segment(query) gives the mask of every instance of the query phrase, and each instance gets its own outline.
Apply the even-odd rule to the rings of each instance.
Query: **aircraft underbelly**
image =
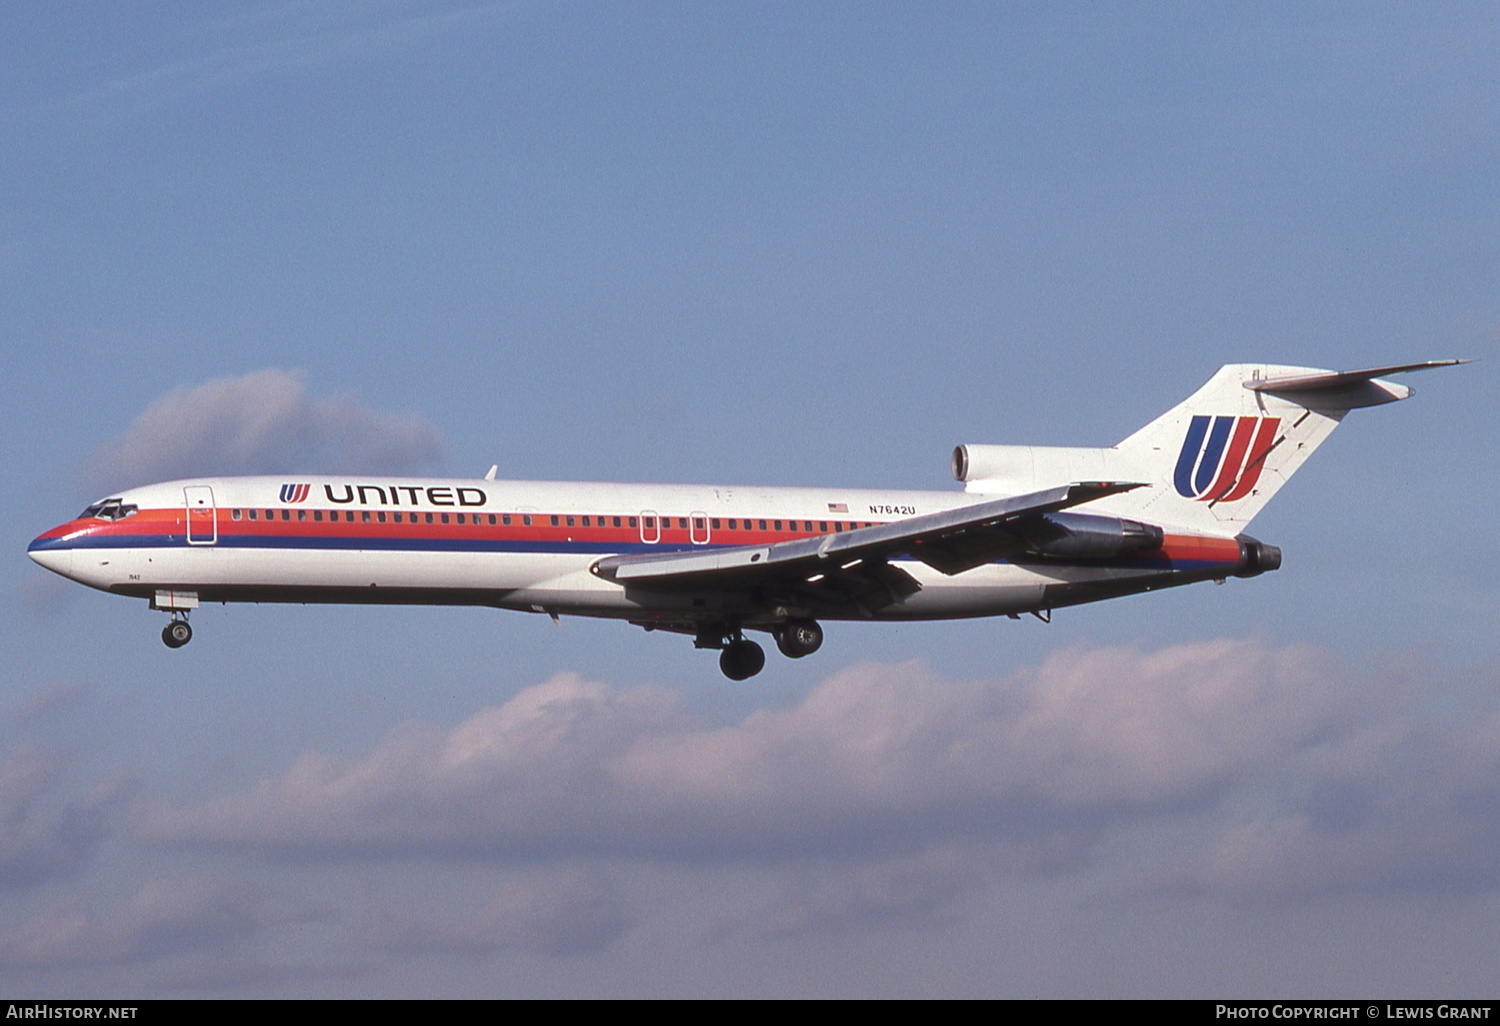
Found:
[[[149,597],[158,589],[196,590],[204,601],[334,602],[487,605],[526,611],[632,619],[643,616],[681,620],[760,619],[777,607],[824,619],[915,621],[1005,615],[1074,604],[1103,594],[1118,595],[1198,579],[1176,574],[1048,562],[989,564],[949,576],[914,560],[895,563],[921,587],[907,595],[864,594],[855,602],[820,603],[815,589],[779,596],[706,585],[701,589],[646,590],[627,588],[589,572],[597,555],[554,553],[494,553],[329,549],[261,549],[203,545],[189,546],[80,550],[70,576],[96,588]]]
[[[92,549],[86,557],[74,560],[73,577],[93,586],[109,590],[141,590],[156,586],[195,589],[209,594],[222,589],[344,590],[354,588],[413,590],[435,593],[451,590],[456,595],[511,592],[589,565],[588,556],[529,553],[487,553],[330,549],[261,549],[214,546],[174,547],[150,549]]]

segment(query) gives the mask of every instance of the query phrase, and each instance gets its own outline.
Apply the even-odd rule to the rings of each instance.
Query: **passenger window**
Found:
[[[297,512],[297,517],[298,521],[307,521],[307,511],[300,508]]]
[[[237,521],[241,520],[241,510],[237,508],[231,510],[231,516],[232,520]]]
[[[551,526],[559,526],[560,521],[559,516],[555,515],[551,515],[550,518]]]
[[[819,533],[828,533],[828,522],[819,522]]]
[[[488,514],[488,522],[490,526],[497,526],[497,516],[494,514]],[[507,524],[509,522],[509,518],[507,516],[506,520]]]
[[[634,528],[638,528],[638,518],[633,516],[628,518],[628,523],[629,527]]]
[[[720,522],[719,518],[711,518],[711,528],[717,531],[720,527]]]
[[[567,516],[567,526],[571,527],[575,526],[575,518],[572,516]]]
[[[317,522],[321,522],[323,519],[323,512],[320,510],[315,510],[313,514],[314,520]]]
[[[613,519],[613,525],[616,529],[622,526],[621,517],[615,516]]]
[[[797,532],[799,528],[798,522],[794,521],[789,521],[788,524],[789,527],[792,532]]]
[[[248,514],[249,520],[254,521],[258,519],[258,511],[254,509],[249,509]]]
[[[651,529],[655,528],[655,518],[651,517],[644,517],[644,528]]]
[[[383,523],[387,522],[387,514],[383,511],[377,512],[377,518],[378,522]]]
[[[688,518],[679,518],[678,521],[679,529],[688,529]]]
[[[429,512],[425,514],[425,522],[428,524],[433,524],[435,521],[433,513]]]
[[[523,526],[532,526],[533,520],[532,515],[526,514],[528,515],[523,515]]]
[[[371,515],[370,511],[362,511],[361,518],[363,522],[371,522]]]
[[[441,513],[440,516],[441,523],[446,525],[450,523],[450,515],[447,513]]]
[[[767,530],[767,521],[762,519],[758,521],[758,526],[759,530],[763,531]]]
[[[782,520],[775,520],[773,523],[774,530],[778,531],[782,530]]]
[[[290,521],[290,510],[286,509],[281,509],[281,521]]]
[[[509,514],[505,514],[501,516],[501,521],[504,526],[510,526],[512,523],[512,516]]]

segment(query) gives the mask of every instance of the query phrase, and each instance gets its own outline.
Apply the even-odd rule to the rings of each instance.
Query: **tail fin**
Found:
[[[1009,491],[1011,471],[1029,463],[1035,488],[1038,480],[1133,480],[1152,485],[1091,503],[1088,509],[1215,534],[1241,532],[1352,409],[1397,401],[1413,394],[1409,387],[1381,380],[1377,376],[1467,362],[1448,360],[1339,373],[1309,368],[1256,364],[1226,365],[1189,398],[1110,449],[1049,449],[1029,446],[1029,459],[1017,459],[1021,447],[961,446],[967,491]]]

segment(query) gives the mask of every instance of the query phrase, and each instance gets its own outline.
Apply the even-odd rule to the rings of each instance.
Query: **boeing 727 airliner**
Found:
[[[821,620],[918,620],[1030,614],[1046,619],[1057,608],[1201,581],[1254,576],[1280,567],[1280,550],[1243,534],[1249,522],[1350,410],[1405,399],[1412,391],[1381,376],[1466,362],[1446,360],[1345,372],[1270,365],[1228,365],[1188,399],[1110,449],[963,444],[953,452],[953,472],[964,492],[519,482],[483,479],[311,476],[212,478],[147,485],[107,497],[31,542],[29,556],[47,569],[100,590],[145,599],[171,616],[162,638],[173,649],[190,641],[189,612],[204,602],[314,602],[479,605],[549,614],[618,618],[645,628],[690,635],[698,648],[718,649],[723,673],[739,681],[760,672],[766,657],[746,631],[766,631],[789,658],[808,656],[822,645]]]

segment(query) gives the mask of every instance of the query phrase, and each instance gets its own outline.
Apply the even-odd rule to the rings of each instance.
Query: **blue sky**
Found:
[[[14,993],[145,995],[827,994],[984,995],[1472,994],[1491,991],[1500,898],[1495,544],[1484,526],[1496,481],[1494,374],[1500,296],[1500,21],[1491,5],[844,5],[314,3],[7,6],[0,16],[0,399],[9,411],[0,641],[0,977]],[[1355,414],[1252,528],[1287,554],[1278,574],[1061,612],[1053,624],[834,625],[820,654],[733,686],[685,642],[611,625],[472,610],[233,607],[202,611],[191,647],[166,651],[157,613],[50,578],[23,557],[27,540],[137,474],[390,468],[537,478],[945,487],[956,442],[1104,445],[1120,440],[1231,361],[1351,368],[1450,355],[1481,362],[1412,378],[1413,401]]]

